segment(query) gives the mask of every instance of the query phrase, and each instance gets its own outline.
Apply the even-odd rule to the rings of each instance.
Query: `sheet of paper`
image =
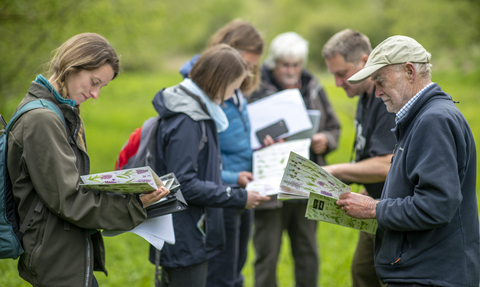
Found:
[[[253,174],[254,180],[247,185],[246,189],[256,191],[264,195],[272,195],[277,194],[280,190],[280,183],[291,151],[301,154],[308,158],[309,154],[309,151],[311,140],[309,139],[298,140],[285,142],[272,145],[256,151],[253,154]]]
[[[171,244],[175,244],[175,239],[173,223],[172,217],[171,213],[166,215],[152,218],[146,220],[142,223],[133,229],[129,231],[108,231],[106,230],[101,233],[105,236],[110,237],[129,232],[139,235],[160,250],[162,249],[164,242]]]
[[[306,215],[307,219],[322,221],[331,223],[356,229],[366,232],[370,233],[375,234],[377,229],[377,221],[374,219],[359,219],[353,218],[347,215],[338,207],[336,203],[337,199],[320,195],[315,193],[310,193],[310,194],[307,206]]]
[[[260,143],[256,135],[256,132],[261,129],[271,125],[283,119],[288,129],[288,132],[282,135],[281,138],[290,136],[299,132],[310,129],[312,125],[310,120],[303,100],[300,91],[297,89],[287,89],[264,98],[249,104],[247,106],[251,128],[251,147],[255,150],[261,147],[263,143]]]
[[[310,140],[313,136],[313,135],[317,133],[319,128],[321,116],[321,112],[317,110],[307,110],[310,120],[312,124],[312,128],[300,132],[289,137],[288,136],[288,140],[294,140],[299,139],[310,138]]]
[[[259,181],[252,181],[248,183],[247,184],[245,188],[246,190],[251,191],[256,191],[263,195],[268,196],[277,194],[279,190],[279,186],[277,185],[272,184],[272,182],[267,181],[263,181],[257,180]],[[276,180],[271,180],[274,181]]]
[[[150,167],[146,166],[145,167],[135,168],[87,175],[81,176],[84,186],[94,189],[102,190],[111,192],[128,193],[145,193],[153,191],[157,189],[157,186],[163,186],[163,182],[161,180]]]

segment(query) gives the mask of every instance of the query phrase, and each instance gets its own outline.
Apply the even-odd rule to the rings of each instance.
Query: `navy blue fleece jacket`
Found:
[[[437,84],[433,84],[421,95],[404,118],[398,122],[393,131],[397,140],[393,162],[386,180],[381,199],[376,208],[378,224],[375,246],[375,266],[378,276],[384,282],[399,282],[446,286],[479,286],[479,265],[480,255],[479,224],[476,194],[476,152],[475,143],[469,125],[450,97]]]

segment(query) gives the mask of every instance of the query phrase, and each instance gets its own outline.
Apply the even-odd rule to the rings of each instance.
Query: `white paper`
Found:
[[[288,140],[292,140],[308,138],[312,138],[314,134],[316,134],[318,131],[320,123],[321,116],[321,112],[317,110],[307,110],[310,120],[312,124],[312,128],[298,133],[293,135],[288,138]]]
[[[251,147],[255,150],[261,147],[263,145],[257,140],[256,132],[261,129],[277,122],[280,120],[284,120],[289,132],[281,136],[282,138],[310,129],[312,125],[310,120],[303,100],[300,91],[297,89],[287,89],[254,102],[247,105],[247,109],[251,127]]]
[[[248,190],[256,191],[264,195],[272,195],[277,194],[280,190],[280,183],[284,173],[285,168],[287,164],[289,156],[292,151],[307,158],[309,157],[309,154],[311,139],[301,139],[282,143],[278,143],[256,151],[253,154],[253,176],[254,180],[245,188]]]
[[[245,188],[248,191],[256,191],[265,196],[269,196],[277,194],[280,190],[278,185],[274,183],[275,181],[276,183],[277,179],[272,179],[265,181],[259,180],[255,180],[248,183],[247,184]],[[281,178],[278,178],[278,182],[280,182]]]
[[[102,233],[104,236],[111,237],[127,232],[130,232],[139,235],[153,245],[157,249],[161,250],[165,242],[171,244],[175,244],[175,238],[173,224],[172,214],[168,214],[166,215],[160,216],[145,220],[145,221],[133,229],[129,231],[110,231],[106,230]]]

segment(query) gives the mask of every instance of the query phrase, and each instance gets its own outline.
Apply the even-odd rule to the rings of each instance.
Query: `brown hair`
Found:
[[[247,72],[247,68],[245,63],[238,52],[227,44],[220,44],[209,48],[204,52],[201,55],[192,68],[189,74],[189,78],[199,86],[213,102],[218,94],[224,95],[221,100],[222,104],[228,84],[229,85]]]
[[[120,70],[119,58],[110,44],[104,37],[95,33],[84,33],[74,36],[68,40],[58,48],[49,64],[49,76],[53,77],[52,84],[56,84],[59,89],[59,93],[63,98],[68,98],[66,83],[66,79],[73,73],[82,70],[94,70],[101,67],[106,64],[110,65],[114,71],[114,75],[113,79],[119,74]]]
[[[235,19],[224,26],[211,36],[208,47],[211,47],[222,43],[230,45],[240,53],[244,52],[251,53],[258,55],[262,55],[263,52],[264,42],[258,31],[253,26],[251,23],[237,19]],[[248,95],[255,90],[260,82],[260,69],[258,65],[251,71],[251,75],[247,76],[240,87],[242,91],[245,95]]]
[[[368,37],[361,33],[357,31],[350,29],[346,29],[337,33],[329,39],[323,48],[322,52],[322,56],[326,59],[331,58],[338,54],[342,55],[345,61],[357,65],[364,54],[369,55],[372,50],[370,42]]]

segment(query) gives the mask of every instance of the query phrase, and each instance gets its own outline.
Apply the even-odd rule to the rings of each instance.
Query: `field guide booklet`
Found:
[[[289,157],[280,185],[281,190],[277,199],[282,200],[304,198],[308,198],[307,208],[305,216],[309,219],[327,222],[356,229],[369,233],[376,234],[377,222],[375,219],[355,219],[345,214],[336,204],[340,194],[351,191],[351,187],[345,184],[330,174],[322,168],[313,162],[302,156],[291,151]]]
[[[118,193],[147,193],[159,189],[157,188],[165,185],[162,181],[150,167],[147,166],[143,167],[100,173],[81,176],[83,183],[82,185],[89,188],[99,190]]]
[[[167,181],[163,181],[149,166],[142,167],[87,175],[81,177],[84,183],[81,185],[92,189],[121,194],[130,193],[147,193],[156,190],[161,186],[165,186],[169,188],[171,183]],[[161,251],[165,242],[171,244],[175,244],[175,239],[172,216],[170,213],[166,215],[152,218],[145,221],[130,231],[119,231],[103,230],[102,235],[109,237],[116,236],[126,232],[130,232],[139,235]],[[166,199],[162,198],[159,202]]]

